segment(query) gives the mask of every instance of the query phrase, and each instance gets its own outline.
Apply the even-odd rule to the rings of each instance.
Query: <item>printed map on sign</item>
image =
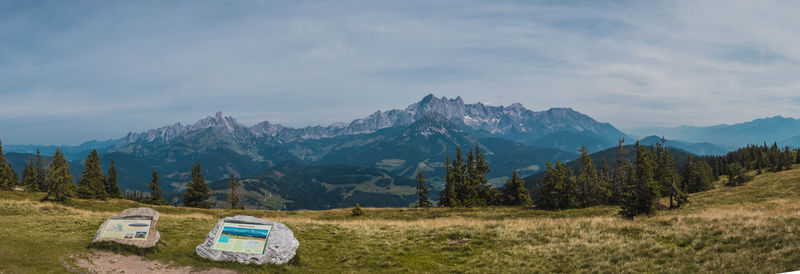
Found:
[[[215,240],[213,249],[217,250],[243,253],[258,254],[263,254],[269,234],[272,225],[252,224],[225,222],[221,231]]]
[[[111,219],[102,234],[100,238],[106,238],[130,240],[146,240],[152,220],[148,219]]]

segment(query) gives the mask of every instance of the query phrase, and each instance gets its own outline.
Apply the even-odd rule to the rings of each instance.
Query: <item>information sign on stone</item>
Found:
[[[160,239],[160,234],[156,231],[156,227],[159,216],[158,212],[150,208],[131,208],[123,211],[118,216],[113,216],[106,220],[96,232],[93,242],[108,241],[131,245],[144,248],[153,247]]]
[[[152,219],[110,219],[106,228],[101,235],[101,238],[139,240],[143,241],[146,240],[151,224]]]
[[[248,263],[262,264],[266,263],[277,264],[283,264],[293,259],[300,244],[292,232],[285,224],[248,216],[239,215],[232,217],[226,217],[219,221],[212,230],[208,233],[204,242],[196,247],[196,253],[202,257],[218,261],[236,261],[242,263]]]
[[[271,225],[224,222],[221,230],[214,243],[213,249],[216,250],[255,254],[263,254],[269,235],[270,230],[273,229]]]

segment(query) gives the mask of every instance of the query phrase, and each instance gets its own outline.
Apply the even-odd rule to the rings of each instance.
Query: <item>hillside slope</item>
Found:
[[[216,209],[191,209],[160,206],[154,207],[162,213],[158,228],[163,238],[156,252],[144,254],[145,262],[160,262],[200,270],[214,267],[242,272],[290,272],[295,273],[346,272],[686,272],[767,273],[800,270],[800,165],[793,170],[759,175],[746,185],[734,188],[724,187],[718,181],[714,190],[690,195],[691,204],[679,210],[660,211],[654,216],[627,221],[615,216],[618,208],[606,206],[575,210],[549,211],[518,208],[422,209],[366,209],[366,216],[351,218],[348,209],[321,211],[235,211]],[[104,219],[124,209],[142,205],[124,200],[95,201],[75,200],[66,205],[39,202],[42,193],[0,192],[0,235],[4,236],[0,250],[0,272],[67,272],[67,267],[76,268],[74,261],[91,251],[87,247],[97,229]],[[300,243],[297,262],[283,266],[259,266],[212,262],[194,255],[194,249],[221,216],[247,214],[286,223],[294,232]]]

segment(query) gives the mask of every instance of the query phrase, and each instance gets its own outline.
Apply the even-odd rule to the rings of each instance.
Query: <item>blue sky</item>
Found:
[[[429,93],[450,97],[461,96],[467,103],[480,102],[498,105],[519,102],[530,109],[543,110],[552,107],[570,107],[620,128],[734,123],[775,115],[795,117],[800,109],[800,39],[796,29],[800,24],[800,2],[787,1],[272,1],[0,1],[0,139],[7,144],[77,144],[85,140],[113,138],[177,122],[190,123],[221,110],[248,125],[265,120],[290,126],[328,124],[363,117],[379,109],[403,108]]]

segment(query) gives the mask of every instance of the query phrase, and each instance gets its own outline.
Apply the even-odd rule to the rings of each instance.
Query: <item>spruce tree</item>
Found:
[[[105,178],[102,172],[99,154],[94,148],[87,156],[84,162],[84,169],[78,183],[78,197],[86,199],[105,199],[108,195],[106,191]]]
[[[421,169],[418,169],[418,173],[416,178],[417,184],[416,191],[418,195],[418,201],[416,207],[427,208],[432,206],[432,203],[428,197],[429,188],[426,185],[426,181]]]
[[[150,183],[148,183],[148,187],[150,190],[150,194],[147,200],[148,203],[153,204],[159,205],[166,204],[166,201],[162,199],[163,192],[160,187],[159,182],[159,175],[158,171],[154,168],[151,175],[152,179]]]
[[[485,153],[480,149],[478,144],[476,142],[474,150],[475,160],[472,172],[470,172],[470,180],[474,186],[476,192],[474,205],[480,206],[497,205],[502,201],[499,193],[496,188],[491,186],[488,181],[488,175],[491,171],[491,168],[487,161]]]
[[[231,176],[231,180],[228,185],[229,190],[228,193],[227,197],[228,201],[231,205],[231,209],[242,209],[245,207],[239,205],[240,201],[240,199],[238,193],[237,194],[238,188],[238,183],[236,180],[235,174],[231,173],[230,176]]]
[[[207,183],[206,183],[202,174],[202,167],[198,161],[193,167],[191,173],[192,180],[190,184],[187,180],[187,187],[186,191],[184,195],[184,205],[188,207],[209,208],[213,205],[205,200],[210,199],[210,190]]]
[[[618,204],[621,202],[624,195],[623,190],[628,184],[628,179],[631,175],[627,172],[630,171],[629,165],[630,165],[629,160],[625,158],[626,151],[623,145],[624,141],[624,137],[618,141],[616,157],[613,170],[611,175],[612,179],[611,184],[611,204]]]
[[[650,154],[644,146],[639,145],[638,140],[635,145],[636,149],[635,178],[633,182],[628,184],[625,190],[622,201],[620,214],[628,219],[638,215],[648,215],[653,213],[655,209],[655,203],[657,200],[657,187],[653,177],[653,173],[654,165],[651,152]]]
[[[34,167],[33,158],[29,158],[29,160],[23,170],[22,181],[23,188],[27,191],[34,192],[39,191],[39,186],[36,181]]]
[[[0,189],[5,190],[13,190],[18,183],[18,178],[16,174],[13,170],[11,166],[8,162],[4,154],[2,147],[2,141],[0,141]]]
[[[37,186],[39,187],[39,191],[43,192],[47,192],[49,189],[48,183],[46,179],[47,175],[47,167],[49,164],[45,158],[41,156],[40,150],[37,148],[33,170],[34,174],[34,178]]]
[[[530,195],[524,185],[524,183],[515,170],[514,171],[511,180],[508,180],[503,188],[503,200],[505,205],[516,206],[529,206],[532,204]]]
[[[442,207],[452,207],[456,206],[455,181],[455,175],[450,163],[450,159],[447,155],[445,164],[446,168],[445,185],[444,189],[441,191],[439,200],[438,205]]]
[[[569,170],[566,165],[556,160],[555,168],[549,161],[546,164],[545,175],[539,190],[540,194],[536,202],[537,207],[545,209],[562,209],[572,207],[575,205],[574,185],[570,184],[567,179]]]
[[[597,172],[593,164],[587,148],[584,145],[579,149],[580,155],[581,169],[579,170],[579,174],[577,178],[578,186],[579,186],[577,199],[580,206],[583,207],[600,204],[602,202],[600,197],[599,180]]]
[[[76,194],[76,186],[73,180],[73,176],[71,175],[68,163],[62,152],[60,150],[56,150],[51,162],[48,167],[47,177],[45,179],[45,184],[48,188],[44,200],[61,201],[66,201],[75,196]]]
[[[115,198],[124,198],[119,187],[117,182],[118,178],[118,173],[115,166],[115,162],[112,158],[107,174],[106,183],[106,190],[108,197]]]

